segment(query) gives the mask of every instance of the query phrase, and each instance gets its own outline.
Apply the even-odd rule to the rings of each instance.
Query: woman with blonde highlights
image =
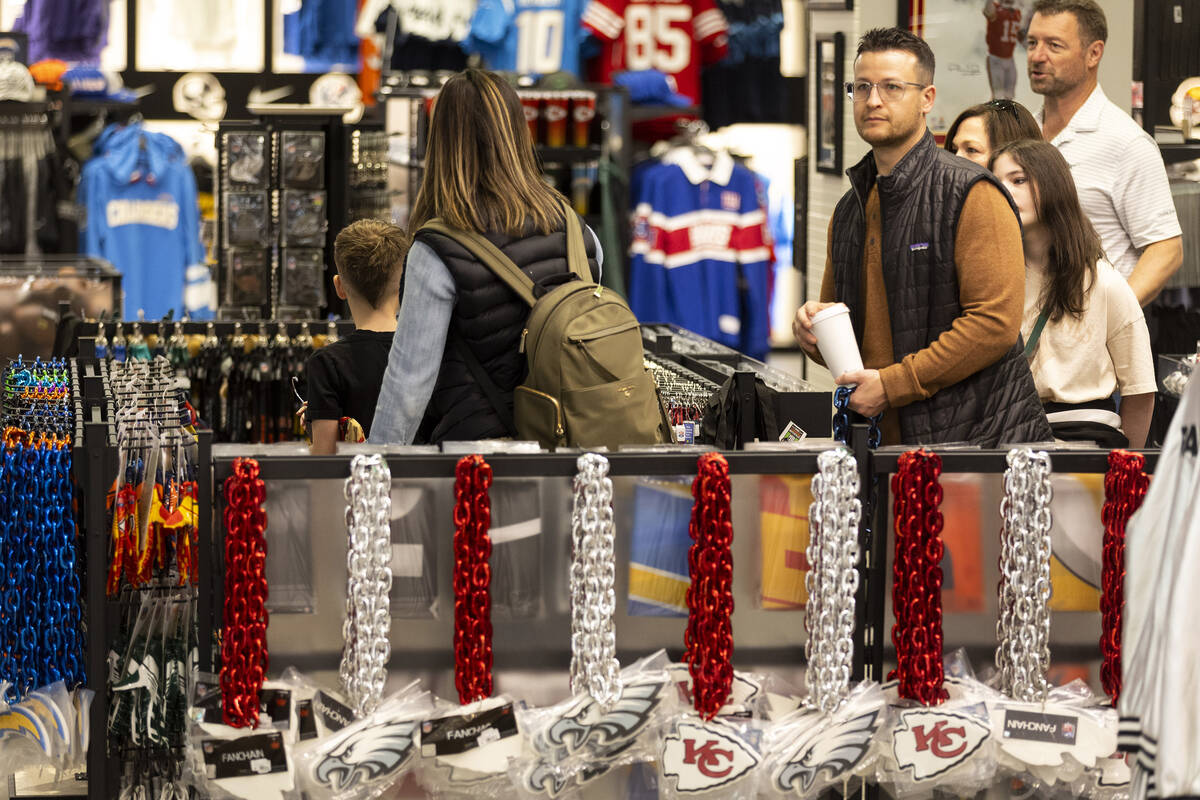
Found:
[[[512,392],[524,377],[525,359],[518,346],[530,308],[495,275],[452,238],[419,228],[431,220],[485,236],[540,286],[568,276],[563,196],[542,180],[520,101],[514,89],[493,73],[470,68],[448,80],[434,102],[423,177],[408,225],[415,238],[405,265],[398,322],[370,436],[371,443],[430,443],[511,436]],[[598,280],[602,253],[591,231],[583,236],[590,267]]]

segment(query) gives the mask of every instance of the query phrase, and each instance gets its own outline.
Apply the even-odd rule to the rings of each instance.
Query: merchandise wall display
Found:
[[[262,797],[301,787],[322,797],[369,797],[414,780],[426,792],[449,797],[623,795],[630,781],[651,776],[661,797],[809,797],[829,787],[881,786],[896,794],[969,793],[1016,778],[1035,789],[1078,796],[1113,798],[1122,791],[1115,711],[1081,683],[1048,686],[1043,588],[1050,472],[1108,471],[1112,509],[1127,508],[1140,492],[1131,469],[1154,468],[1096,450],[871,452],[865,426],[852,429],[849,449],[822,442],[755,452],[708,453],[676,447],[581,457],[579,453],[539,453],[517,443],[363,456],[308,457],[262,448],[251,462],[229,452],[203,458],[169,361],[132,359],[128,340],[124,361],[80,361],[82,404],[71,403],[71,429],[98,410],[115,424],[110,446],[89,435],[86,465],[101,465],[106,484],[132,464],[143,491],[124,491],[126,500],[158,496],[168,520],[142,538],[117,507],[126,485],[116,482],[112,517],[97,524],[121,569],[115,658],[122,668],[104,702],[105,738],[114,777],[127,770],[126,788],[143,780],[130,741],[155,753],[169,782],[190,784],[213,796]],[[372,680],[336,687],[265,660],[266,516],[260,504],[289,480],[350,479],[347,541],[371,531],[366,551],[348,547],[349,607],[335,594],[333,607],[354,642],[386,641],[370,628],[385,610],[379,592],[394,562],[381,556],[393,537],[384,467],[394,479],[460,477],[456,504],[440,503],[435,525],[461,534],[454,564],[458,647],[447,624],[439,670],[459,661],[469,696],[441,700],[441,686],[409,685],[390,695],[365,688],[377,678],[380,649],[353,650],[347,674]],[[577,678],[567,693],[530,702],[507,684],[507,657],[525,644],[512,625],[491,627],[495,480],[541,475],[574,480],[570,516],[574,569],[548,584],[573,601],[561,614],[579,636],[561,636],[562,669],[574,655]],[[732,616],[733,542],[754,530],[733,526],[734,475],[815,473],[809,520],[806,689],[789,686],[770,670],[734,670],[732,658],[751,663]],[[689,621],[676,623],[679,664],[640,641],[621,669],[609,636],[615,632],[615,572],[626,551],[614,519],[635,512],[636,497],[611,491],[613,477],[695,475],[685,502]],[[996,680],[976,679],[962,655],[942,655],[940,599],[940,481],[946,472],[1009,470],[1006,499],[992,501],[1005,523]],[[885,569],[908,572],[897,607],[897,640],[912,640],[892,682],[881,682]],[[209,670],[215,649],[205,626],[225,622],[226,678],[192,673],[191,662]],[[872,476],[898,473],[896,506],[880,501],[871,515]],[[1168,717],[1146,714],[1162,744],[1189,735]],[[883,536],[864,534],[868,517],[875,532],[892,522],[900,557],[889,563]],[[1122,706],[1139,694],[1129,673],[1146,659],[1126,657]],[[405,640],[388,636],[392,671],[407,658]],[[214,499],[188,509],[190,466],[212,464],[213,470],[195,468],[196,496]],[[1126,593],[1165,602],[1155,576],[1152,590],[1132,582]],[[98,373],[106,400],[94,408],[86,399]],[[361,713],[346,688],[379,702]],[[382,767],[360,770],[365,753],[376,752]],[[913,685],[931,690],[916,701],[901,696]],[[76,477],[94,487],[90,466],[80,466]],[[97,509],[84,498],[88,533]],[[95,769],[97,796],[104,795],[104,771]],[[139,585],[142,560],[152,565],[149,580]],[[187,712],[180,716],[180,686],[186,686]],[[1188,455],[1186,424],[1178,446]]]
[[[218,131],[217,210],[216,248],[221,317],[226,319],[319,318],[326,309],[348,317],[333,290],[333,237],[349,222],[365,218],[388,219],[387,146],[384,132],[367,125],[347,126],[339,115],[289,117],[264,115],[257,122],[223,121]]]
[[[325,346],[351,330],[352,323],[282,322],[265,321],[254,323],[209,322],[83,323],[76,328],[82,354],[116,362],[146,361],[161,355],[169,361],[176,375],[186,380],[189,404],[202,426],[212,430],[217,442],[269,443],[304,440],[305,432],[297,413],[306,395],[305,364],[314,349]]]

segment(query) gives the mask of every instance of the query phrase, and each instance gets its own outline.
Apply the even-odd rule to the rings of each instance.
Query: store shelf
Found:
[[[542,144],[537,144],[536,149],[543,162],[559,162],[578,161],[599,160],[602,154],[602,149],[600,145],[592,145],[584,147],[571,146],[553,147]]]
[[[1158,145],[1165,164],[1177,163],[1196,159],[1200,159],[1200,142],[1190,142],[1188,143],[1179,143],[1165,144],[1161,143]]]
[[[242,444],[237,446],[237,456],[223,446],[213,455],[216,480],[222,480],[231,473],[234,457],[257,457],[263,480],[299,480],[344,479],[349,476],[350,456],[273,455],[271,449]],[[611,476],[669,476],[695,473],[698,456],[712,448],[698,447],[693,450],[622,452],[608,454]],[[496,478],[531,477],[571,477],[577,473],[579,452],[529,454],[498,453],[485,456]],[[726,452],[731,474],[813,474],[817,468],[817,459],[822,448],[818,443],[813,449],[769,452]],[[461,454],[389,454],[384,450],[393,478],[453,478]]]
[[[959,451],[934,447],[942,460],[942,473],[1003,473],[1006,469],[1007,450],[964,449]],[[1108,468],[1108,450],[1043,447],[1030,445],[1038,450],[1046,450],[1049,454],[1052,468],[1055,474],[1076,473],[1105,473]],[[909,448],[880,448],[872,457],[871,468],[876,474],[887,475],[895,472],[900,455]],[[1139,451],[1146,457],[1146,472],[1153,472],[1160,451]]]
[[[702,107],[697,105],[683,107],[668,105],[632,105],[630,112],[630,118],[633,123],[642,122],[672,116],[686,116],[697,117],[702,114]]]

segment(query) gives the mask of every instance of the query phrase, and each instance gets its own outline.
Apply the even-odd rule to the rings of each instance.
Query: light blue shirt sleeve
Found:
[[[423,242],[415,241],[411,247],[405,266],[405,286],[387,366],[382,382],[368,442],[376,445],[412,443],[434,389],[443,359],[452,314],[456,300],[456,289],[450,272],[435,251]],[[589,229],[595,243],[597,264],[602,264],[602,251],[596,234]]]
[[[432,248],[422,242],[413,242],[405,267],[405,287],[394,336],[368,441],[372,444],[411,444],[425,412],[439,374],[452,313],[456,300],[456,289],[450,272]]]

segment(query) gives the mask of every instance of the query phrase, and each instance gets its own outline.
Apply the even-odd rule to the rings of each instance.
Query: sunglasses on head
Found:
[[[995,99],[987,102],[985,105],[996,110],[1011,114],[1014,118],[1018,117],[1017,105],[1014,101],[1007,99]]]

